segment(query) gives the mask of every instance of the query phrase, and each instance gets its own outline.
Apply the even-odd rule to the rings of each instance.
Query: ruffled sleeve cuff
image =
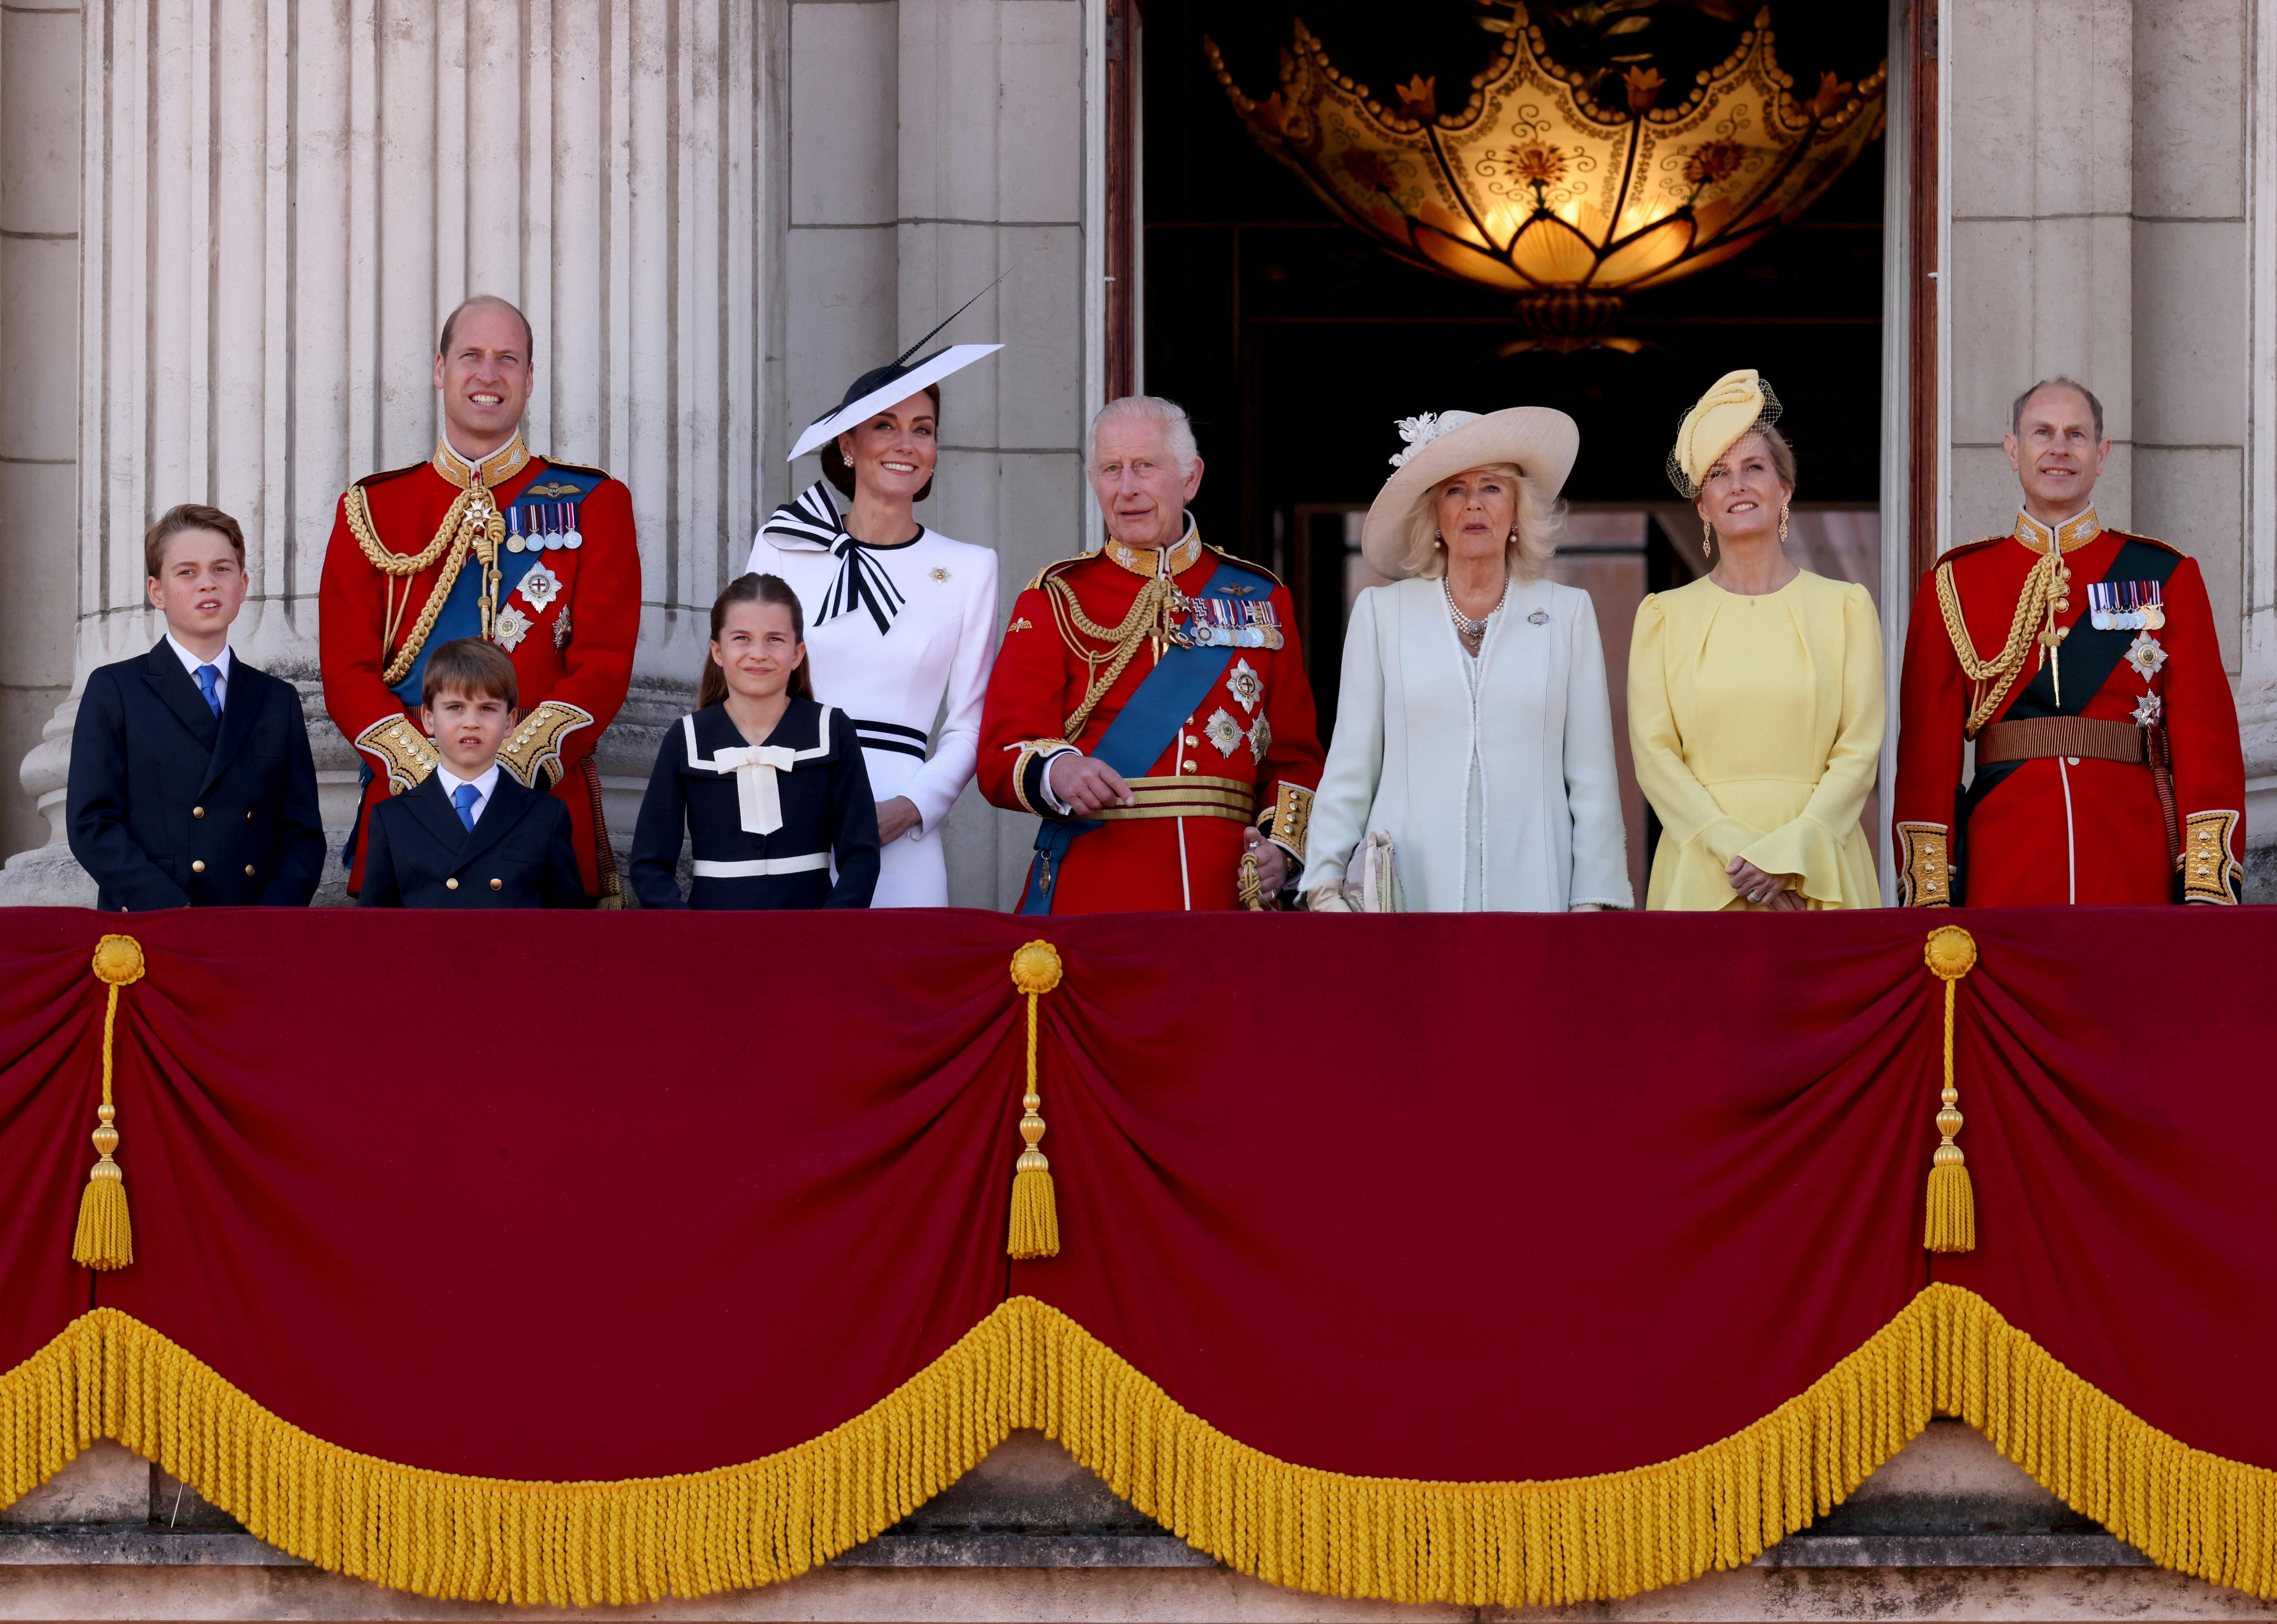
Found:
[[[1845,896],[1843,847],[1832,833],[1809,817],[1798,818],[1746,846],[1737,854],[1767,874],[1801,876],[1797,888],[1810,900],[1834,906],[1859,906],[1858,899]]]

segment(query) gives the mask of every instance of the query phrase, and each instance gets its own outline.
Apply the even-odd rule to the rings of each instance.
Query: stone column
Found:
[[[891,358],[993,280],[997,286],[940,341],[1003,342],[1008,347],[945,385],[940,471],[920,518],[956,538],[998,549],[1002,613],[1037,568],[1085,545],[1087,502],[1079,461],[1086,402],[1085,164],[1085,0],[791,0],[786,423],[802,424],[833,405],[853,377]],[[1014,901],[1027,860],[1033,820],[994,811],[969,789],[944,828],[953,903],[1001,908]],[[817,459],[783,467],[784,439],[768,472],[787,495],[819,476]]]
[[[440,318],[467,293],[495,292],[522,303],[535,326],[537,381],[526,431],[536,449],[609,469],[630,485],[642,539],[644,611],[634,695],[599,758],[618,843],[627,841],[659,726],[680,708],[697,671],[705,610],[757,524],[767,422],[773,143],[781,6],[742,0],[89,0],[83,34],[86,113],[78,213],[84,237],[77,399],[44,397],[42,421],[80,424],[75,675],[148,646],[160,629],[143,604],[141,535],[157,513],[184,499],[213,502],[243,522],[255,587],[234,640],[245,657],[302,685],[331,824],[345,827],[354,795],[354,757],[322,711],[316,682],[316,591],[337,495],[354,477],[424,459],[438,422],[429,375]],[[0,901],[59,900],[51,854],[41,873],[10,865]]]
[[[75,7],[0,9],[0,857],[39,848],[60,835],[70,721],[66,700],[72,684],[72,604],[76,515],[76,293],[79,278],[80,14]],[[24,795],[13,790],[19,762]]]

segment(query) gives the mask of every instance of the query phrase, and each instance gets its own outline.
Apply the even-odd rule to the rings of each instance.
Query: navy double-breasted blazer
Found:
[[[67,794],[67,824],[70,850],[98,884],[99,908],[142,911],[191,905],[308,905],[321,878],[325,846],[309,742],[297,689],[232,657],[222,715],[217,719],[171,646],[163,637],[148,654],[96,668],[89,676],[76,714]]]
[[[586,906],[590,903],[580,876],[567,808],[553,795],[531,790],[503,768],[471,832],[463,827],[438,774],[430,773],[415,788],[369,809],[360,905],[475,909]]]

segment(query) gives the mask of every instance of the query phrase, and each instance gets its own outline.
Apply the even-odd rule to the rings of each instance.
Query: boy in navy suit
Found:
[[[498,766],[499,751],[518,720],[518,686],[514,665],[503,650],[478,637],[445,643],[426,661],[422,685],[423,722],[441,761],[415,788],[371,807],[360,905],[463,908],[587,906],[566,805],[552,795],[528,788]]]
[[[88,679],[74,727],[66,803],[70,849],[97,885],[99,908],[139,911],[185,906],[255,904],[307,906],[320,880],[325,850],[315,774],[301,699],[294,687],[232,656],[227,636],[248,591],[241,530],[234,518],[210,507],[187,503],[171,508],[145,535],[146,590],[168,631],[148,654],[96,668]]]

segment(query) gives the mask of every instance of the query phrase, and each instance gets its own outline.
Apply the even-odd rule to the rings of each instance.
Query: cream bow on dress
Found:
[[[800,753],[787,746],[746,746],[716,751],[711,759],[720,772],[732,772],[736,779],[740,827],[744,832],[762,835],[775,834],[783,825],[777,773],[791,771]]]

